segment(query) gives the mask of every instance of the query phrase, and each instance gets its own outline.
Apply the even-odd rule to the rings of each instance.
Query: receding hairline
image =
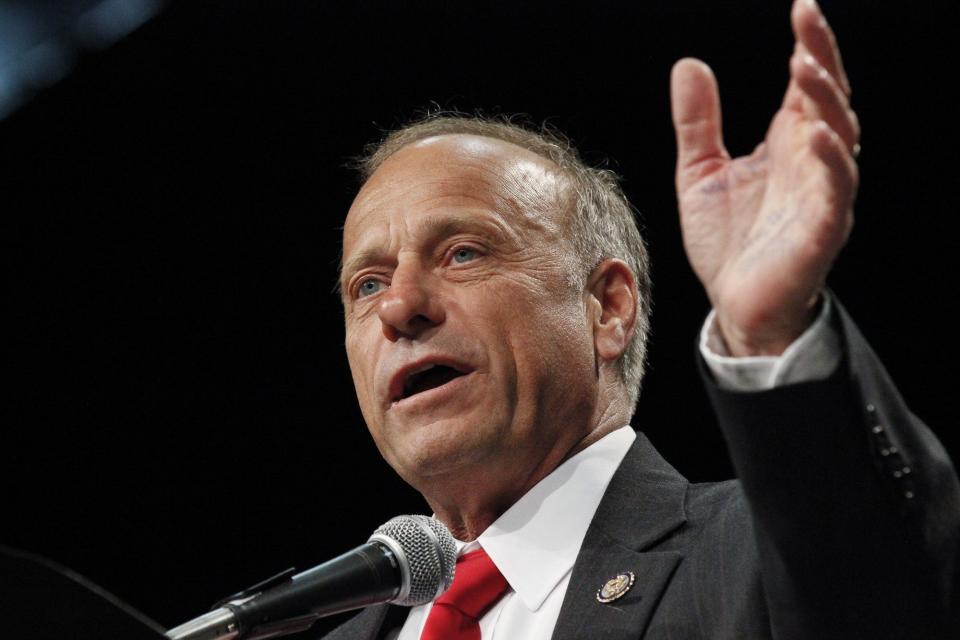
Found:
[[[574,176],[552,158],[522,145],[495,136],[469,132],[449,132],[415,139],[395,149],[390,155],[383,157],[361,183],[351,208],[359,201],[368,185],[383,168],[411,152],[424,151],[437,146],[467,159],[467,165],[497,179],[513,178],[514,184],[499,185],[493,180],[486,181],[489,186],[507,186],[515,198],[509,198],[513,208],[532,208],[553,210],[553,204],[565,212],[560,218],[561,227],[567,225],[575,196]],[[524,178],[533,178],[533,172],[540,173],[546,178],[537,183]]]
[[[552,158],[535,150],[517,143],[496,136],[470,132],[445,132],[430,135],[420,138],[414,139],[392,151],[389,155],[381,159],[365,177],[363,184],[368,183],[382,167],[393,161],[399,156],[414,150],[423,149],[440,144],[449,143],[457,139],[466,140],[473,140],[483,145],[478,144],[478,151],[483,147],[491,148],[506,147],[516,151],[528,158],[534,159],[557,175],[562,177],[569,182],[568,172]]]
[[[568,138],[545,123],[536,129],[531,122],[516,122],[517,119],[525,120],[524,116],[509,116],[487,117],[478,113],[472,115],[455,111],[441,111],[434,113],[428,113],[390,132],[384,132],[384,137],[378,141],[367,144],[362,155],[355,158],[354,167],[358,170],[362,183],[387,159],[400,149],[425,139],[451,135],[469,135],[496,140],[518,146],[551,161],[565,171],[572,159],[574,165],[580,162],[579,155]]]
[[[564,232],[569,231],[572,216],[575,208],[576,190],[574,176],[554,159],[536,150],[497,136],[471,132],[443,132],[412,140],[381,159],[365,177],[355,198],[354,203],[358,201],[367,186],[382,168],[410,152],[426,150],[436,145],[445,145],[448,149],[458,141],[475,141],[476,153],[472,156],[479,158],[486,153],[496,162],[502,162],[505,168],[518,167],[519,171],[506,173],[490,170],[491,176],[521,178],[529,167],[525,162],[529,162],[550,179],[551,183],[544,181],[537,185],[525,180],[512,185],[517,200],[510,198],[511,208],[553,210],[550,201],[562,212],[557,221]],[[519,157],[517,161],[503,155],[504,149]],[[454,148],[458,154],[464,151],[462,146]],[[481,170],[489,169],[478,164]]]

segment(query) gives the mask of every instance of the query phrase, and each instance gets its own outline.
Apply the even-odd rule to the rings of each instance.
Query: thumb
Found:
[[[671,75],[671,97],[672,115],[677,141],[678,151],[676,176],[678,192],[682,193],[686,187],[716,168],[717,162],[724,162],[730,158],[723,144],[719,93],[717,83],[712,71],[704,62],[691,58],[685,58],[675,63]]]

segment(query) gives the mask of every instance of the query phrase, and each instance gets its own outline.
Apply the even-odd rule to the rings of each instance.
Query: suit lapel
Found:
[[[648,550],[685,522],[684,501],[688,482],[661,458],[643,434],[639,435],[615,474],[591,523],[576,561],[552,640],[572,640],[578,638],[635,639],[643,633],[669,580],[683,556],[677,551],[656,552]],[[597,592],[609,579],[628,571],[635,575],[635,584],[620,598],[605,605],[597,600]]]

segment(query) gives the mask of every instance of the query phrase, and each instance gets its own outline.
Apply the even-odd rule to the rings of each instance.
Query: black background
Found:
[[[710,62],[720,79],[728,146],[736,154],[752,151],[781,100],[792,43],[786,1],[645,3],[245,2],[178,3],[110,50],[85,56],[71,77],[0,125],[8,373],[2,448],[3,543],[38,552],[73,567],[169,627],[202,612],[213,601],[289,565],[306,567],[357,544],[392,514],[426,511],[426,506],[379,458],[360,417],[345,360],[341,308],[334,292],[341,225],[357,183],[345,164],[363,145],[430,104],[529,115],[567,132],[590,161],[609,159],[641,213],[654,260],[655,304],[649,373],[635,422],[682,472],[695,481],[726,478],[732,473],[694,368],[694,338],[709,307],[683,255],[672,187],[673,141],[669,118],[668,75],[675,59],[692,54]],[[864,130],[857,226],[829,281],[894,375],[913,410],[933,426],[955,457],[960,448],[952,418],[955,290],[957,117],[947,88],[955,83],[955,3],[933,2],[918,6],[861,1],[823,3],[842,44]]]

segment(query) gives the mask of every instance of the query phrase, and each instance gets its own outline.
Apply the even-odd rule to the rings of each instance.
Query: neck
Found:
[[[473,541],[534,486],[565,461],[598,441],[613,431],[627,424],[631,413],[627,402],[623,400],[615,403],[606,403],[595,412],[592,428],[580,433],[579,437],[555,447],[533,468],[519,474],[514,469],[492,469],[488,467],[471,470],[460,470],[456,478],[448,479],[439,486],[433,486],[431,492],[424,491],[423,495],[439,520],[445,524],[456,539],[465,542]]]

